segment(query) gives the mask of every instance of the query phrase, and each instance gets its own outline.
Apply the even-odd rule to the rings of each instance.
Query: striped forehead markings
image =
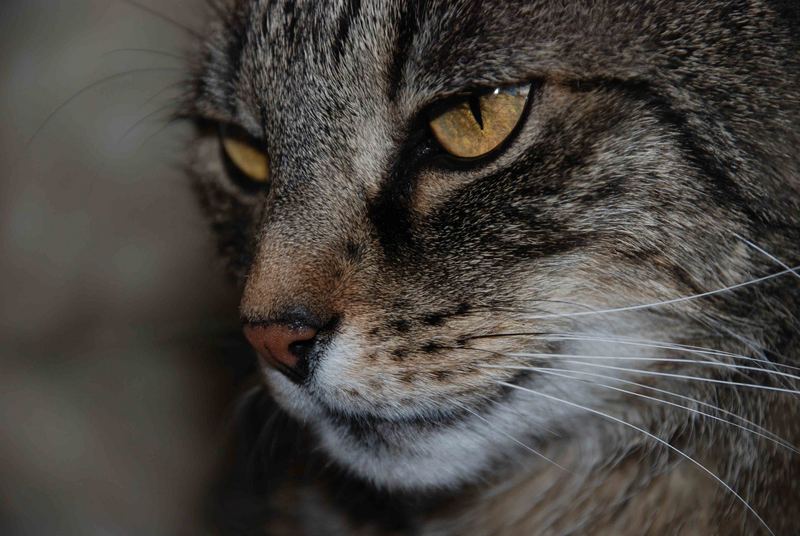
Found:
[[[339,65],[344,54],[350,35],[351,28],[356,22],[360,15],[362,4],[362,0],[346,0],[344,7],[338,18],[337,30],[334,35],[333,44],[334,64]]]

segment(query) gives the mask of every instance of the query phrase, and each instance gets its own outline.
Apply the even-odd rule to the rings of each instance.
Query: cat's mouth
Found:
[[[308,426],[308,430],[317,438],[321,452],[325,452],[332,461],[371,481],[400,489],[431,489],[469,480],[491,464],[498,452],[497,442],[503,443],[517,419],[516,390],[510,387],[490,391],[465,390],[458,396],[449,396],[427,405],[422,402],[405,405],[395,404],[391,412],[377,404],[348,404],[331,396],[334,386],[329,384],[297,385],[275,370],[268,370],[267,377],[273,399],[296,420]],[[535,373],[522,370],[505,384],[510,385],[527,385],[538,380]],[[511,448],[516,442],[510,438]]]
[[[343,426],[353,429],[359,429],[363,432],[389,426],[399,427],[408,426],[420,429],[428,427],[436,427],[449,425],[462,420],[470,413],[467,409],[460,407],[445,407],[434,409],[416,410],[412,409],[409,413],[404,415],[388,416],[366,413],[355,413],[351,411],[343,411],[335,408],[321,401],[317,401],[326,418],[336,425]]]
[[[452,397],[436,405],[416,406],[407,406],[395,411],[379,413],[373,410],[353,406],[344,408],[339,404],[331,403],[323,393],[294,385],[288,388],[296,395],[291,397],[296,402],[298,397],[304,400],[302,413],[305,419],[322,420],[356,438],[389,439],[396,433],[403,430],[412,430],[418,433],[434,432],[461,424],[471,418],[490,413],[492,408],[504,403],[516,390],[510,386],[524,384],[533,373],[527,370],[520,370],[506,382],[508,386],[501,386],[491,394],[483,393],[477,399],[467,393],[462,397]],[[295,403],[288,401],[289,405],[297,407]]]

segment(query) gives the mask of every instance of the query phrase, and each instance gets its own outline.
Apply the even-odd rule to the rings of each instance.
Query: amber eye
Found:
[[[268,158],[264,150],[258,146],[257,142],[238,129],[230,127],[220,128],[220,138],[223,149],[229,161],[244,178],[258,186],[268,184],[270,175]]]
[[[441,146],[453,156],[464,158],[475,158],[488,154],[500,146],[513,132],[523,114],[531,86],[527,85],[499,88],[489,92],[477,93],[458,101],[433,117],[430,123],[431,130]]]

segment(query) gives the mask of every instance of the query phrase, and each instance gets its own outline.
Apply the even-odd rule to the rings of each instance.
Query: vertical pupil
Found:
[[[468,104],[471,112],[475,120],[479,126],[482,131],[484,127],[479,97],[476,95],[471,95],[468,100]]]

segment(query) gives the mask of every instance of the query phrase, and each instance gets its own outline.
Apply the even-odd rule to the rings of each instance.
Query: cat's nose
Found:
[[[243,329],[246,338],[263,360],[281,372],[294,382],[301,383],[306,377],[309,371],[308,358],[316,342],[318,330],[302,322],[285,323],[246,324]]]

